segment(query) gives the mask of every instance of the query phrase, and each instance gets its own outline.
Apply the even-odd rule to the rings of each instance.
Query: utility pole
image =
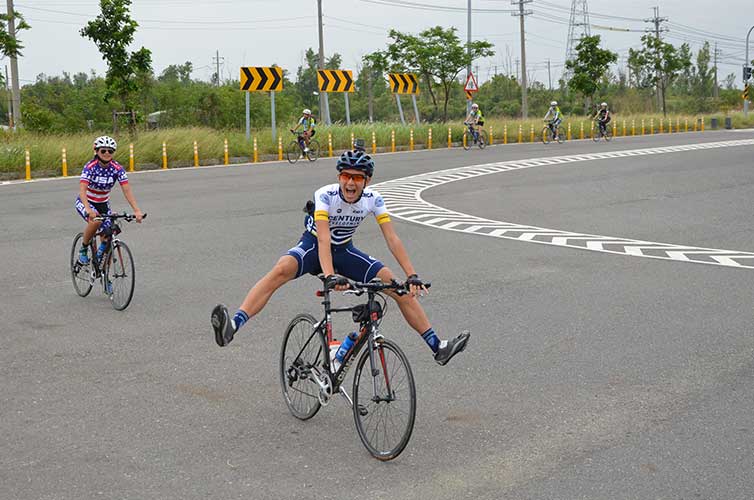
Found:
[[[324,56],[323,33],[322,10],[322,0],[317,0],[318,8],[318,22],[319,44],[319,50],[318,69],[324,69],[325,65]],[[325,92],[320,92],[319,95],[320,111],[321,117],[327,125],[331,125],[329,110],[329,105],[327,95]]]
[[[472,27],[472,13],[471,0],[468,0],[467,5],[467,55],[469,61],[467,67],[467,81],[470,76],[471,72],[471,45],[472,37],[471,33]],[[472,101],[467,99],[467,115],[470,113]]]
[[[9,87],[8,68],[5,64],[5,79],[6,91],[8,98],[8,125],[11,130],[14,126],[13,115],[13,111],[12,96]]]
[[[373,75],[374,71],[372,65],[367,66],[368,72],[368,106],[369,122],[373,124]]]
[[[219,50],[217,50],[216,53],[216,57],[214,57],[212,61],[216,63],[216,67],[217,85],[219,88],[220,84],[220,61],[224,62],[224,58],[219,57]]]
[[[20,103],[20,92],[18,70],[17,58],[15,55],[11,55],[10,59],[11,63],[12,95],[13,120],[14,128],[17,128],[21,127]],[[16,33],[13,0],[7,0],[8,28],[8,33],[14,41]]]
[[[744,85],[744,89],[747,89],[748,81],[751,75],[750,65],[751,61],[749,58],[749,39],[751,34],[754,29],[754,24],[747,32],[746,40],[745,57],[744,68],[749,68],[748,75],[746,69],[744,69],[744,75],[743,81]],[[744,99],[744,116],[748,118],[749,104],[749,99]]]
[[[718,54],[717,42],[715,42],[714,51],[714,76],[713,97],[716,98],[719,96],[718,81],[718,66],[717,62]]]
[[[525,16],[534,13],[530,10],[524,10],[524,3],[529,3],[533,0],[511,0],[511,5],[518,5],[520,11],[511,14],[520,18],[520,33],[521,55],[521,64],[522,68],[521,73],[522,103],[522,119],[528,119],[527,86],[526,61],[525,48],[525,24],[524,20]]]
[[[658,45],[661,41],[660,32],[668,30],[660,26],[661,23],[668,20],[668,17],[659,17],[659,7],[653,7],[654,13],[654,17],[643,21],[654,24],[654,31]],[[656,91],[658,99],[658,108],[665,114],[664,103],[664,74],[657,75],[657,80]],[[656,59],[660,57],[659,52],[655,54]]]
[[[548,57],[547,61],[548,75],[548,84],[549,90],[552,90],[551,73],[550,59]]]

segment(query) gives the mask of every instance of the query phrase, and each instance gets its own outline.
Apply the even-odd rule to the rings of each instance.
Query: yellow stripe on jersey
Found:
[[[317,221],[321,220],[325,221],[329,221],[328,211],[322,210],[318,211],[315,211],[314,216],[314,220]]]
[[[388,213],[384,213],[376,217],[378,224],[382,224],[388,222],[390,222],[390,218]]]

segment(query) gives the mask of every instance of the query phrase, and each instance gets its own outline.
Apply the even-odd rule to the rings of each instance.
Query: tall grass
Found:
[[[174,128],[139,133],[132,137],[125,133],[115,137],[119,144],[116,160],[128,168],[129,161],[129,144],[133,142],[136,170],[162,167],[162,144],[166,143],[169,168],[193,165],[193,142],[197,141],[199,149],[199,164],[222,164],[224,155],[224,140],[227,139],[231,163],[253,161],[253,137],[257,142],[259,161],[278,159],[278,141],[273,141],[270,128],[252,131],[252,141],[246,141],[245,132],[236,130],[225,131],[206,128]],[[66,147],[69,175],[78,175],[83,165],[93,157],[92,144],[95,133],[48,135],[20,131],[0,133],[0,179],[24,178],[25,172],[25,152],[28,147],[30,154],[32,178],[61,175],[62,169],[61,152]],[[356,123],[349,125],[318,126],[316,137],[320,144],[321,156],[328,156],[328,133],[332,138],[332,150],[336,153],[350,147],[352,137],[365,139],[367,151],[371,151],[373,133],[378,151],[390,151],[391,138],[394,131],[396,150],[405,150],[409,148],[410,134],[413,129],[415,148],[420,149],[428,147],[428,132],[432,129],[432,148],[448,147],[448,129],[451,129],[451,141],[455,146],[462,141],[464,127],[460,122],[411,125],[404,126],[399,123]],[[485,127],[492,135],[496,144],[503,143],[506,128],[508,144],[518,142],[519,125],[522,132],[522,142],[530,142],[532,129],[535,141],[540,140],[543,123],[541,119],[518,120],[493,118],[486,121]],[[618,135],[622,135],[625,122],[627,135],[631,135],[633,123],[635,135],[641,134],[641,123],[643,119],[645,133],[658,133],[663,122],[663,132],[668,133],[668,119],[658,115],[643,115],[627,116],[615,115],[613,121],[617,126]],[[591,122],[584,117],[571,117],[564,119],[563,130],[571,126],[571,139],[579,139],[583,123],[585,138],[590,136]],[[687,122],[690,132],[702,117],[674,116],[669,118],[672,122],[672,132],[685,131]],[[754,127],[754,114],[745,119],[741,113],[730,114],[734,128]],[[293,138],[286,128],[277,131],[284,151]],[[710,129],[712,116],[718,118],[720,128],[724,125],[724,114],[704,115],[706,130]]]

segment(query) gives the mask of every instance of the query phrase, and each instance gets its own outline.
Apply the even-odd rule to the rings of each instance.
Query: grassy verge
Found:
[[[272,140],[270,129],[252,131],[252,141],[247,142],[243,131],[231,130],[225,131],[203,128],[178,128],[142,132],[131,138],[126,134],[116,137],[119,143],[116,159],[128,169],[129,163],[129,143],[134,145],[134,161],[136,170],[160,168],[162,164],[162,144],[166,144],[169,168],[191,166],[194,162],[193,142],[197,141],[200,165],[224,163],[224,141],[227,139],[230,163],[254,161],[253,139],[256,138],[258,161],[278,159],[278,142]],[[95,133],[56,135],[43,135],[22,131],[0,133],[0,179],[16,179],[26,177],[25,152],[29,151],[32,178],[62,175],[62,149],[66,148],[68,175],[79,175],[82,166],[93,156],[91,146]],[[329,127],[319,126],[317,136],[324,157],[328,156],[328,136],[331,136],[333,153],[349,148],[352,136],[365,139],[368,151],[372,150],[373,139],[379,151],[391,151],[393,133],[396,151],[409,149],[412,130],[415,148],[422,149],[429,147],[429,133],[432,129],[432,148],[448,147],[448,132],[450,128],[450,142],[456,146],[462,141],[464,127],[461,123],[406,125],[387,123],[372,124],[358,123],[349,127],[338,125]],[[713,117],[718,119],[718,128],[724,128],[725,114],[714,114],[702,117],[676,116],[665,118],[660,115],[615,116],[613,121],[617,135],[641,135],[643,127],[644,134],[669,133],[669,121],[672,126],[672,133],[691,131],[704,119],[705,129],[710,131]],[[520,142],[540,141],[543,124],[541,119],[519,120],[487,119],[485,127],[492,135],[494,144],[519,142],[519,128],[521,132]],[[584,137],[590,137],[591,123],[586,117],[568,117],[563,124],[565,131],[570,124],[571,139],[577,139]],[[741,113],[730,115],[733,128],[754,127],[754,112],[746,121]],[[294,137],[286,130],[278,130],[284,151]]]

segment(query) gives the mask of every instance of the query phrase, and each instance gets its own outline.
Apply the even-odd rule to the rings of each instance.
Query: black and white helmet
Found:
[[[95,139],[94,144],[94,150],[97,150],[101,148],[109,148],[117,151],[117,145],[116,141],[112,138],[108,136],[100,136]]]
[[[337,162],[336,167],[339,172],[346,169],[362,170],[370,179],[373,175],[374,169],[374,162],[371,157],[362,150],[356,150],[354,151],[345,151],[340,157]]]

